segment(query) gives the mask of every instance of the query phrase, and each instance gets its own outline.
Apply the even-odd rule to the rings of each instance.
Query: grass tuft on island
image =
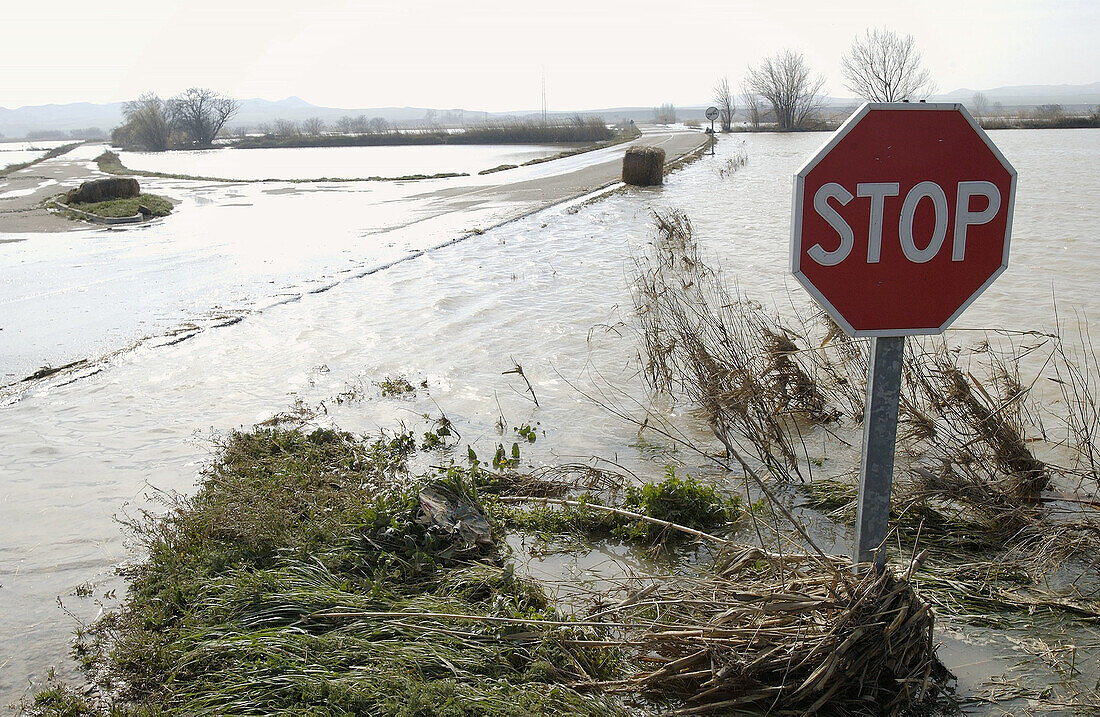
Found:
[[[135,197],[120,199],[114,199],[91,203],[81,203],[70,205],[74,209],[98,216],[110,218],[131,217],[141,214],[140,207],[147,207],[152,217],[164,217],[171,213],[173,206],[171,201],[158,195],[146,193],[142,193]]]

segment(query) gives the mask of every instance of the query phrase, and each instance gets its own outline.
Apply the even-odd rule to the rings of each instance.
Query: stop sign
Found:
[[[855,336],[897,336],[940,333],[1007,267],[1016,172],[961,104],[869,103],[863,105],[795,175],[790,264],[795,277],[848,333]]]

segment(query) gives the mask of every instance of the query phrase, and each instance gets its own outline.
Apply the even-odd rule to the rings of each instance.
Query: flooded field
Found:
[[[153,153],[137,152],[121,152],[121,161],[128,167],[145,171],[242,180],[289,179],[396,177],[420,174],[463,173],[475,175],[481,171],[506,164],[519,165],[528,161],[554,155],[574,147],[566,145],[428,145],[422,146],[335,147],[268,149],[218,149]]]
[[[631,314],[632,260],[646,250],[654,210],[678,209],[690,216],[702,247],[744,294],[775,307],[809,306],[808,297],[786,276],[791,174],[826,138],[819,134],[753,134],[722,139],[716,158],[706,157],[669,177],[664,188],[627,190],[593,203],[555,207],[370,274],[333,283],[325,292],[305,293],[179,343],[144,344],[101,365],[103,370],[75,382],[39,385],[0,408],[0,441],[6,456],[0,481],[0,698],[6,704],[54,665],[62,676],[78,679],[66,648],[77,618],[88,620],[123,591],[113,566],[131,557],[123,530],[113,519],[154,505],[159,491],[190,491],[212,451],[211,435],[254,424],[300,404],[326,407],[317,421],[360,432],[422,424],[426,415],[446,414],[480,454],[501,440],[496,425],[536,424],[543,433],[523,456],[532,463],[586,461],[596,456],[651,478],[675,462],[692,474],[727,480],[701,459],[639,432],[637,425],[612,416],[603,404],[617,404],[640,421],[651,410],[674,420],[701,446],[713,443],[700,416],[651,405],[638,374],[638,344]],[[1020,173],[1009,270],[958,321],[950,337],[965,341],[972,329],[1049,330],[1055,327],[1054,299],[1061,317],[1100,315],[1100,292],[1092,278],[1100,268],[1090,235],[1100,218],[1099,130],[992,132],[993,139]],[[378,231],[355,235],[348,216],[365,210],[346,201],[326,202],[328,187],[306,195],[270,193],[251,185],[204,188],[220,208],[200,220],[181,215],[153,232],[109,236],[119,252],[177,252],[196,261],[194,276],[234,255],[240,273],[268,261],[286,261],[285,283],[305,281],[322,265],[379,263],[400,247],[402,216],[377,221]],[[1063,625],[982,630],[942,624],[943,658],[958,673],[963,694],[984,692],[983,683],[1004,673],[1040,684],[1056,680],[1054,667],[1016,652],[1021,643],[1079,641],[1076,670],[1098,677],[1095,636],[1085,630],[1067,633]],[[133,303],[169,306],[173,297],[156,297],[159,279],[152,258]],[[408,398],[382,397],[376,383],[396,375],[427,386]],[[89,342],[97,339],[96,317],[115,307],[77,303],[87,316]],[[520,363],[539,398],[535,407],[518,376],[503,373]],[[323,221],[305,221],[295,205],[324,206]],[[749,162],[737,171],[723,172],[732,156],[743,149]],[[843,553],[851,537],[838,528],[829,547]],[[37,278],[45,302],[50,301],[46,262]],[[303,242],[331,244],[332,253],[298,250]],[[80,252],[66,235],[55,251]],[[77,598],[78,587],[91,583],[93,597]],[[269,218],[250,224],[259,206]],[[261,291],[245,281],[240,291]]]
[[[50,140],[48,141],[0,141],[0,170],[12,165],[30,162],[40,158],[50,150],[70,143],[74,140]]]

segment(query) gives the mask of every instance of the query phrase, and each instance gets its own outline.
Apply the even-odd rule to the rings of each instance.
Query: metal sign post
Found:
[[[884,569],[901,387],[905,336],[939,334],[1007,268],[1017,172],[961,104],[869,103],[862,106],[794,176],[790,264],[793,275],[849,336],[871,338],[853,563],[856,570],[868,563]]]
[[[707,108],[705,115],[710,122],[710,153],[713,157],[715,153],[714,122],[719,116],[719,110],[715,107],[712,106]]]
[[[885,550],[881,549],[887,536],[899,408],[905,338],[901,336],[871,338],[864,420],[863,443],[859,478],[854,555],[854,564],[858,570],[860,564],[873,562],[877,571],[885,567]]]

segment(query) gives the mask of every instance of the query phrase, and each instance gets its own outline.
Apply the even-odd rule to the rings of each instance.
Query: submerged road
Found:
[[[347,279],[370,273],[549,206],[613,185],[620,179],[622,154],[634,143],[662,147],[670,162],[698,148],[707,139],[702,133],[681,128],[648,127],[641,138],[625,144],[486,175],[421,181],[293,182],[215,181],[141,178],[142,189],[180,201],[174,213],[167,219],[129,228],[92,227],[48,213],[40,202],[90,179],[104,176],[93,162],[106,145],[87,145],[0,179],[0,385],[7,394],[27,387],[23,379],[47,367],[64,367],[78,362],[77,370],[94,370],[103,359],[145,342],[176,342],[249,313],[329,288]]]
[[[620,175],[622,155],[628,147],[641,144],[665,149],[667,161],[673,161],[699,147],[706,137],[697,131],[647,126],[640,138],[627,143],[538,164],[476,177],[460,177],[423,183],[434,185],[445,182],[448,188],[411,195],[415,198],[461,198],[465,209],[469,202],[532,201],[544,206],[569,199],[615,183]],[[29,238],[17,235],[89,229],[86,225],[66,219],[45,209],[43,202],[88,180],[104,177],[92,160],[109,147],[99,144],[87,144],[60,156],[39,163],[0,178],[0,241],[9,242]],[[143,185],[165,180],[139,178]],[[393,184],[407,186],[413,183],[393,180]],[[204,180],[193,180],[202,185],[210,184]],[[224,184],[257,183],[231,181]]]
[[[583,330],[607,316],[601,302],[578,300],[566,274],[610,264],[612,278],[621,271],[621,255],[594,241],[560,242],[556,233],[540,230],[541,216],[502,227],[491,242],[466,242],[435,253],[430,249],[571,197],[583,197],[618,180],[623,146],[489,175],[423,182],[279,183],[144,180],[143,188],[181,200],[177,212],[166,220],[130,230],[0,233],[0,372],[10,387],[0,399],[0,443],[6,451],[0,474],[0,708],[24,695],[31,677],[40,679],[51,664],[70,682],[80,678],[66,652],[75,623],[58,605],[85,621],[123,596],[126,583],[111,570],[130,554],[114,517],[162,507],[144,496],[161,489],[189,491],[211,448],[198,432],[230,429],[268,418],[316,383],[321,397],[347,390],[356,376],[396,375],[410,365],[436,369],[431,397],[467,417],[484,415],[487,427],[514,397],[493,393],[504,386],[498,365],[517,339],[533,355],[587,356],[584,351],[562,348],[562,335],[587,347]],[[98,173],[92,160],[103,148],[89,146],[28,170],[57,180],[41,189],[53,193]],[[652,132],[639,141],[664,147],[670,158],[691,150],[705,139],[697,132]],[[19,380],[46,363],[56,366],[89,357],[83,367],[27,383]],[[366,401],[355,403],[349,430],[366,430],[371,421]],[[590,440],[610,424],[603,415],[579,423]],[[464,397],[482,374],[494,380],[475,403]],[[547,306],[571,306],[582,315],[544,320]],[[568,391],[561,381],[540,386],[540,399]],[[576,396],[554,401],[576,422]],[[583,284],[601,290],[614,284],[605,273]],[[369,281],[344,281],[395,264]],[[644,202],[666,189],[639,189]],[[515,327],[514,321],[533,321],[537,332]],[[24,189],[45,181],[16,178]],[[581,220],[559,208],[551,216]],[[520,396],[510,416],[528,405]],[[514,269],[522,281],[501,279]]]

